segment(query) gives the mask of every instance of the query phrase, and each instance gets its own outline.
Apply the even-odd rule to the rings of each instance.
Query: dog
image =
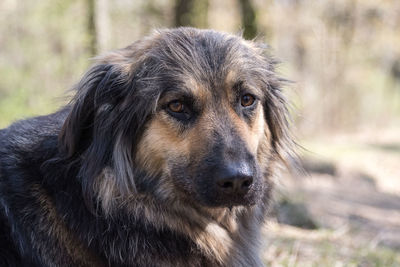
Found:
[[[215,31],[190,28],[178,28],[161,30],[125,48],[100,56],[75,87],[76,92],[71,102],[53,114],[19,121],[0,131],[0,266],[264,266],[260,254],[260,233],[268,207],[277,170],[293,155],[293,142],[289,132],[288,105],[281,88],[286,81],[276,74],[276,62],[266,45],[253,41],[247,41],[238,36]]]

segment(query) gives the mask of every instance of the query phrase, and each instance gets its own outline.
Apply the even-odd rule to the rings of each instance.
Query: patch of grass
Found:
[[[387,138],[383,138],[384,131],[362,138],[353,136],[347,136],[324,138],[304,141],[300,143],[310,152],[304,153],[306,157],[320,161],[329,162],[337,167],[339,173],[344,170],[352,170],[361,172],[368,176],[373,178],[379,190],[387,193],[400,194],[400,181],[398,178],[400,175],[400,171],[398,167],[398,162],[400,162],[399,143],[400,145],[400,128],[391,130],[391,135],[396,137]],[[377,141],[379,137],[382,141]]]
[[[371,249],[373,248],[363,248],[359,250],[356,254],[357,258],[355,259],[361,266],[365,266],[388,267],[396,267],[400,266],[400,252],[387,248],[381,247]]]
[[[265,231],[267,242],[264,251],[264,261],[267,266],[285,266],[290,267],[297,266],[301,267],[306,266],[346,266],[350,267],[360,266],[367,267],[371,266],[384,267],[400,266],[400,254],[396,250],[384,247],[372,247],[366,242],[352,238],[348,232],[341,232],[324,229],[312,230],[306,230],[298,228],[276,224],[271,224]]]

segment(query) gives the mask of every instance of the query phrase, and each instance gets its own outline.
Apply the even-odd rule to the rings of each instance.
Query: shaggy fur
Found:
[[[274,72],[274,63],[263,44],[246,41],[239,37],[209,30],[181,28],[160,31],[123,49],[115,51],[98,58],[76,87],[76,95],[70,104],[54,114],[17,122],[6,129],[0,130],[0,266],[263,266],[258,252],[260,231],[269,202],[272,182],[278,163],[290,155],[291,141],[288,134],[287,109],[281,90],[281,81]]]

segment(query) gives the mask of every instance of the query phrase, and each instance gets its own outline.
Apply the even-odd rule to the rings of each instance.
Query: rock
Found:
[[[334,163],[321,160],[314,159],[308,158],[302,158],[301,161],[303,167],[305,171],[310,173],[327,174],[332,176],[336,176],[337,172],[337,169]]]
[[[275,211],[276,217],[279,223],[284,224],[295,226],[300,228],[309,229],[317,229],[318,227],[317,223],[314,220],[308,210],[305,204],[300,202],[293,202],[286,198],[283,198],[279,201],[278,201],[275,207]]]

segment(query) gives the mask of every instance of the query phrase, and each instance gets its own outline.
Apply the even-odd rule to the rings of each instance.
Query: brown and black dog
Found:
[[[275,63],[264,45],[244,40],[240,37],[210,30],[198,30],[191,27],[160,31],[129,46],[98,58],[76,87],[76,95],[70,104],[54,114],[17,122],[0,132],[0,266],[263,266],[259,253],[260,230],[267,210],[274,176],[279,164],[292,154],[292,142],[288,132],[288,118],[287,105],[281,90],[282,80],[275,74]]]

